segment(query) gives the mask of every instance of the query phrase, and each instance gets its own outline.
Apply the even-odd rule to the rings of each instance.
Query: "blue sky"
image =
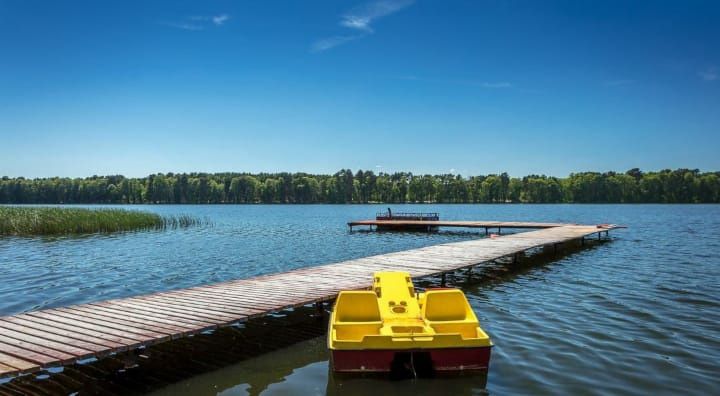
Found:
[[[541,174],[564,176],[574,171],[676,168],[720,170],[720,3],[714,1],[431,1],[427,0],[339,1],[68,1],[0,0],[0,175],[33,177],[114,174],[141,176],[156,172],[289,171],[331,173],[342,168],[438,173],[483,174],[506,171],[512,175]]]

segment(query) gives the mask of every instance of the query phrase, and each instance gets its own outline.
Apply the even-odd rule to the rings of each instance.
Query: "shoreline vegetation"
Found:
[[[197,219],[188,215],[168,216],[162,216],[158,214],[133,210],[117,209],[58,208],[54,207],[0,207],[0,236],[74,235],[96,233],[106,233],[147,230],[158,230],[190,227],[202,223]]]
[[[84,178],[39,178],[33,179],[0,177],[0,204],[194,204],[297,203],[497,203],[720,203],[720,172],[701,172],[696,169],[681,169],[644,172],[636,168],[623,173],[609,172],[590,172],[574,173],[564,179],[542,175],[531,175],[520,178],[510,176],[506,173],[465,177],[454,174],[432,175],[416,175],[406,172],[387,173],[344,169],[332,175],[297,173],[181,173],[153,174],[143,178],[128,178],[121,175],[95,176]]]

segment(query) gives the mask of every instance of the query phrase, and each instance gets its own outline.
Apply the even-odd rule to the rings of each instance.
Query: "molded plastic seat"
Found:
[[[379,334],[382,326],[382,320],[376,294],[371,291],[344,291],[339,293],[338,297],[335,304],[335,321],[333,324],[333,331],[336,339],[341,340],[361,340],[366,335]]]
[[[432,328],[438,333],[460,333],[463,338],[478,338],[478,321],[464,294],[459,289],[445,289],[443,290],[428,290],[424,296],[422,310],[422,314]]]
[[[336,322],[371,322],[380,321],[381,317],[376,294],[371,291],[344,291],[339,293],[335,306]]]

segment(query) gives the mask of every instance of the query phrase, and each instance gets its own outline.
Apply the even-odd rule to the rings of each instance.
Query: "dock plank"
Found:
[[[174,316],[190,320],[197,319],[209,324],[216,325],[224,323],[224,318],[219,318],[215,315],[211,315],[200,312],[189,312],[185,310],[177,305],[169,304],[163,304],[155,301],[149,302],[140,298],[134,298],[125,300],[112,302],[116,305],[131,309],[136,308],[140,310],[156,313],[164,313],[166,312]]]
[[[88,315],[71,313],[60,308],[53,310],[53,314],[62,317],[81,323],[91,325],[102,326],[108,328],[135,334],[142,337],[155,338],[162,338],[167,337],[172,333],[168,332],[161,332],[155,331],[145,328],[131,326],[126,323],[124,324],[119,324],[104,318],[99,319]]]
[[[12,338],[0,335],[0,352],[28,359],[35,362],[44,364],[53,363],[58,364],[73,362],[76,356],[68,353],[62,352],[26,341]],[[29,352],[31,354],[25,354]]]
[[[39,365],[19,358],[14,356],[8,355],[0,352],[0,361],[5,367],[9,367],[13,369],[3,370],[6,372],[11,372],[15,371],[21,373],[33,371],[39,369]]]
[[[91,303],[87,305],[95,309],[101,311],[107,311],[118,312],[122,314],[129,313],[135,314],[136,317],[145,318],[148,320],[161,320],[168,321],[171,323],[175,322],[178,326],[195,328],[196,327],[205,327],[214,325],[214,323],[209,321],[203,320],[199,318],[191,318],[176,316],[167,312],[158,312],[145,309],[134,306],[130,307],[123,305],[116,301],[103,301],[105,302]]]
[[[136,344],[138,340],[120,337],[115,335],[83,328],[38,317],[33,317],[26,315],[15,317],[4,317],[2,320],[44,330],[52,333],[65,335],[74,334],[78,337],[93,337],[97,339],[107,340],[107,341],[124,345],[126,347]]]
[[[90,349],[84,349],[78,346],[79,343],[70,344],[36,336],[23,331],[14,330],[5,328],[0,328],[0,341],[7,342],[23,342],[27,346],[31,345],[43,349],[39,352],[45,353],[44,350],[51,350],[63,353],[75,358],[80,358],[92,356],[94,352],[102,351],[96,348]]]
[[[39,365],[46,366],[59,365],[63,363],[64,359],[53,356],[42,354],[30,349],[23,349],[21,343],[13,341],[9,344],[0,341],[0,354],[7,355]],[[66,357],[71,359],[73,357],[66,354]]]
[[[165,309],[177,313],[185,313],[188,315],[194,315],[221,322],[231,320],[236,317],[236,314],[228,312],[221,311],[220,308],[216,308],[211,305],[200,303],[195,303],[187,302],[177,298],[173,299],[168,297],[157,295],[135,297],[132,303],[140,305],[145,304],[151,306]],[[245,316],[244,312],[238,315]]]
[[[163,327],[155,325],[152,321],[142,322],[133,321],[128,318],[119,318],[107,315],[98,311],[94,311],[90,312],[85,310],[70,308],[56,308],[57,311],[71,314],[75,316],[79,316],[112,324],[121,326],[124,328],[135,330],[142,334],[147,331],[157,334],[170,335],[177,333],[182,333],[183,329],[177,327],[173,328]]]
[[[82,348],[83,350],[90,351],[97,353],[107,351],[108,349],[107,345],[94,343],[87,340],[63,336],[35,329],[30,327],[22,326],[8,322],[0,321],[0,334],[6,334],[2,331],[8,330],[48,340],[57,343],[61,343],[68,346]]]
[[[132,340],[137,343],[151,340],[153,338],[146,336],[142,336],[126,330],[120,330],[102,325],[97,325],[71,319],[51,313],[43,311],[36,311],[27,314],[41,319],[46,319],[53,322],[74,326],[80,329],[86,329],[96,331],[96,332],[108,334]]]
[[[117,319],[123,319],[132,323],[148,323],[154,326],[179,333],[195,330],[202,327],[201,326],[184,324],[146,315],[138,315],[137,312],[132,312],[109,309],[101,306],[95,306],[91,307],[83,306],[70,307],[73,311],[78,311],[78,313],[89,313]]]

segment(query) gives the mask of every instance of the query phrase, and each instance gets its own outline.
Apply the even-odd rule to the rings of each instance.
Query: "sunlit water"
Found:
[[[720,389],[720,299],[720,205],[449,205],[393,206],[394,210],[439,211],[443,219],[513,220],[626,224],[631,228],[613,233],[614,241],[581,251],[499,281],[476,284],[465,290],[484,327],[495,343],[486,388],[474,377],[393,382],[370,379],[337,379],[328,373],[327,353],[322,339],[312,340],[175,384],[164,393],[223,394],[366,394],[373,392],[404,394],[611,394],[714,394]],[[74,238],[0,238],[0,315],[205,284],[451,241],[480,237],[473,232],[443,232],[435,234],[347,232],[347,220],[371,217],[386,206],[361,205],[317,206],[135,206],[131,208],[170,214],[185,213],[210,220],[213,224],[182,230],[143,232]]]

